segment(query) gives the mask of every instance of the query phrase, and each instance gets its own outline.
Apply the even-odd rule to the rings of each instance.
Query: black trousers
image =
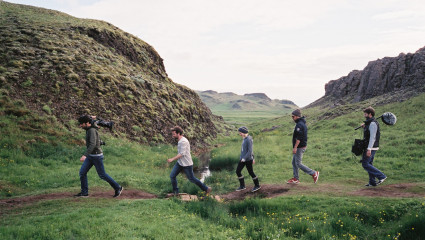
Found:
[[[236,170],[236,173],[238,177],[242,177],[241,171],[246,165],[248,172],[253,179],[257,178],[253,170],[253,161],[251,161],[241,162],[240,160]]]

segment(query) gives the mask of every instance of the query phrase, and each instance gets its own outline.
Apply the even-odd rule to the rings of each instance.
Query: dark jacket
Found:
[[[103,152],[101,148],[100,147],[100,138],[97,129],[97,127],[93,126],[86,130],[86,145],[87,149],[85,153],[84,154],[85,156],[89,156],[91,154],[102,154]]]
[[[305,117],[303,117],[296,120],[296,125],[293,134],[293,140],[292,138],[293,147],[295,147],[296,141],[296,140],[300,140],[300,145],[299,143],[298,148],[303,148],[307,146],[307,128],[306,124]]]
[[[374,122],[375,122],[377,126],[377,130],[374,145],[373,143],[373,148],[375,148],[379,147],[380,133],[380,129],[378,121],[377,122],[375,118],[371,118],[365,121],[364,120],[365,125],[364,130],[364,134],[365,148],[367,148],[369,144],[370,137],[370,133],[369,128],[371,123]]]
[[[253,146],[253,141],[252,137],[248,135],[247,137],[243,139],[241,151],[240,160],[243,159],[244,159],[247,161],[251,161],[254,159]]]

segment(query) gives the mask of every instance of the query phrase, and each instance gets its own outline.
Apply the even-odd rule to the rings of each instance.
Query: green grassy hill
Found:
[[[155,142],[159,143],[172,142],[168,129],[176,124],[186,129],[187,135],[198,145],[202,145],[216,135],[222,123],[202,102],[197,94],[187,87],[175,83],[167,76],[162,59],[152,46],[132,35],[127,33],[108,23],[101,21],[76,18],[61,12],[0,1],[0,92],[11,99],[19,100],[31,112],[56,118],[61,124],[68,126],[71,120],[86,113],[116,122],[116,136],[121,135],[144,144]],[[9,111],[13,115],[20,116],[27,113]]]
[[[255,194],[244,192],[234,193],[239,184],[235,172],[242,141],[236,130],[229,135],[212,139],[214,148],[202,150],[211,151],[211,177],[206,178],[206,184],[213,188],[213,194],[221,196],[222,202],[205,196],[181,174],[178,178],[180,191],[198,195],[202,200],[191,202],[164,198],[172,189],[169,177],[172,167],[165,159],[176,155],[176,146],[161,143],[166,125],[161,124],[178,116],[177,123],[189,127],[188,136],[203,138],[217,132],[205,114],[209,111],[193,91],[173,83],[164,73],[161,59],[148,45],[104,22],[77,19],[58,12],[1,2],[0,7],[0,239],[351,239],[424,239],[425,233],[425,93],[389,103],[384,94],[361,102],[339,105],[327,103],[303,109],[309,128],[309,144],[302,163],[321,172],[318,183],[314,184],[311,177],[301,172],[299,186],[286,185],[286,181],[292,177],[291,152],[291,141],[294,124],[289,115],[258,121],[239,115],[238,123],[247,123],[254,140],[255,163],[254,168],[263,188]],[[71,196],[80,190],[79,170],[81,166],[79,159],[85,150],[84,131],[78,128],[75,119],[78,112],[101,113],[120,123],[115,134],[101,129],[106,172],[125,188],[122,197],[112,199],[113,191],[107,183],[99,179],[93,168],[88,174],[90,198],[76,199]],[[362,109],[372,104],[378,114],[391,111],[399,117],[395,126],[382,125],[380,148],[373,163],[389,177],[382,185],[374,188],[363,187],[369,178],[358,161],[350,152],[353,140],[362,136],[361,132],[353,129],[364,121]],[[83,105],[83,96],[92,94],[98,101]],[[248,173],[243,170],[248,188],[253,187]],[[194,155],[195,169],[201,163]],[[170,116],[160,115],[170,110]],[[137,139],[152,145],[137,143]],[[83,62],[73,61],[83,57]]]
[[[172,166],[168,166],[165,160],[170,156],[174,156],[176,148],[168,145],[144,146],[103,133],[108,144],[104,147],[106,171],[123,185],[127,191],[136,190],[149,192],[160,197],[152,200],[131,199],[93,198],[74,200],[71,195],[79,191],[78,171],[80,166],[79,158],[84,150],[79,140],[84,134],[82,130],[61,128],[47,118],[24,116],[20,117],[5,114],[4,104],[0,109],[1,130],[0,151],[1,175],[0,234],[1,239],[54,239],[63,238],[86,239],[115,238],[130,239],[134,238],[149,239],[237,239],[402,239],[423,239],[425,226],[425,178],[424,121],[425,93],[406,101],[374,106],[380,100],[376,98],[362,102],[331,109],[317,107],[304,110],[309,128],[309,146],[303,160],[306,165],[321,172],[319,182],[314,185],[310,176],[300,173],[300,185],[288,186],[285,181],[292,177],[291,154],[291,137],[294,125],[289,115],[250,125],[256,159],[254,169],[264,189],[278,186],[278,198],[266,199],[266,192],[242,195],[245,200],[218,202],[212,199],[196,202],[186,202],[162,199],[164,194],[171,191],[169,176]],[[369,178],[358,161],[350,152],[353,139],[361,137],[361,132],[352,130],[363,121],[362,108],[373,105],[378,113],[390,111],[397,115],[399,121],[393,126],[382,125],[381,146],[374,163],[389,177],[383,184],[373,189],[363,187]],[[216,141],[217,148],[212,149],[211,176],[205,182],[214,189],[212,193],[224,196],[234,191],[238,185],[235,169],[241,144],[240,138],[235,131],[233,136],[221,137]],[[27,203],[11,207],[14,199],[41,194],[63,193],[69,193],[69,197]],[[89,174],[90,191],[112,191],[92,170]],[[184,177],[179,176],[180,191],[196,194],[199,190]],[[271,126],[279,126],[274,131],[261,132]],[[248,174],[244,169],[248,186],[252,186]]]
[[[258,121],[282,116],[298,108],[292,101],[286,100],[270,99],[265,93],[255,93],[240,95],[230,92],[224,93],[220,93],[211,90],[207,91],[196,91],[202,100],[211,110],[215,114],[221,116],[229,123],[244,125]]]

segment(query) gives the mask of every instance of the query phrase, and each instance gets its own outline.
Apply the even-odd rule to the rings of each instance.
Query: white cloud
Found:
[[[425,5],[422,0],[298,0],[269,0],[265,1],[245,0],[183,0],[179,1],[167,0],[150,1],[146,0],[88,0],[29,1],[37,5],[48,2],[55,2],[60,10],[78,17],[100,19],[111,23],[118,27],[139,37],[154,47],[164,60],[168,74],[174,81],[195,89],[203,90],[232,91],[237,93],[264,92],[273,98],[291,99],[302,107],[324,95],[324,86],[328,81],[340,78],[355,69],[362,70],[370,61],[387,56],[396,56],[402,52],[413,52],[425,45],[425,29],[422,25],[425,21]]]

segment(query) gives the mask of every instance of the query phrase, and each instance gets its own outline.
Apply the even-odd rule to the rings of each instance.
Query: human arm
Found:
[[[181,155],[180,153],[178,154],[174,157],[166,160],[168,161],[166,162],[170,163],[182,157],[184,155]]]
[[[297,139],[293,148],[293,152],[292,150],[293,154],[296,154],[299,143],[300,145],[300,140]]]

